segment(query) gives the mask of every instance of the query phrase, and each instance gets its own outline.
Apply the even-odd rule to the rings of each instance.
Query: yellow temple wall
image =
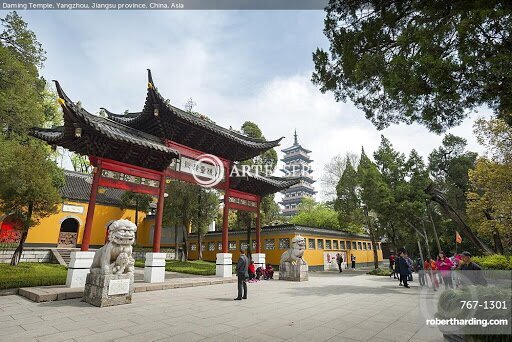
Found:
[[[83,232],[85,225],[88,203],[72,201],[64,201],[59,207],[57,213],[45,218],[41,219],[37,225],[30,229],[27,238],[26,245],[50,247],[57,246],[58,243],[61,224],[65,219],[70,218],[77,219],[79,226],[77,241],[77,245],[81,245]],[[121,209],[115,206],[105,205],[96,203],[92,228],[90,246],[100,246],[104,244],[107,226],[111,221],[121,219],[127,219],[133,222],[135,218],[135,210],[131,209]],[[139,223],[142,223],[146,215],[144,212],[138,211]],[[76,212],[63,211],[63,209],[75,210]],[[1,220],[6,215],[0,215]]]

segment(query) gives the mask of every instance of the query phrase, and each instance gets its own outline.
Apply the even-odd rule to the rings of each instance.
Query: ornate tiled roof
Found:
[[[269,177],[265,177],[252,173],[246,173],[246,177],[232,177],[230,181],[230,188],[244,192],[255,194],[261,196],[263,196],[279,192],[289,187],[298,183],[300,179],[293,178]]]
[[[248,137],[229,129],[222,127],[207,119],[193,113],[189,113],[170,104],[168,100],[164,99],[154,84],[150,70],[148,70],[148,86],[146,100],[143,111],[138,113],[118,114],[105,110],[106,114],[112,120],[151,134],[204,152],[213,154],[228,160],[237,161],[250,159],[269,149],[278,146],[282,138],[272,141],[268,141]]]
[[[83,202],[88,202],[92,184],[92,175],[66,170],[64,172],[65,179],[64,186],[60,189],[61,195],[64,199]],[[98,192],[97,198],[97,202],[101,204],[120,206],[122,201],[121,199],[125,191],[123,190],[111,188],[105,188],[105,191]]]
[[[31,132],[32,135],[51,144],[59,145],[80,154],[107,158],[155,170],[165,170],[173,159],[179,156],[178,152],[166,146],[162,139],[119,123],[112,120],[93,115],[69,99],[62,89],[59,83],[55,81],[60,99],[64,117],[64,126],[51,129],[34,128]]]
[[[280,225],[270,226],[265,226],[261,228],[263,233],[268,233],[272,232],[281,233],[292,233],[308,235],[314,235],[327,236],[337,238],[356,238],[368,240],[370,237],[369,235],[361,234],[354,234],[340,230],[336,230],[321,228],[306,226],[291,224],[284,224]],[[247,234],[247,230],[230,230],[229,233],[231,235],[243,234]],[[223,233],[220,231],[216,231],[214,232],[208,232],[205,236],[211,236],[220,235]],[[252,231],[255,231],[254,227]]]

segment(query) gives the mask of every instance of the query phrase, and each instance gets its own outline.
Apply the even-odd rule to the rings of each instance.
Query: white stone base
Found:
[[[92,264],[95,252],[83,251],[73,251],[70,255],[70,262],[68,268],[66,283],[66,286],[72,288],[80,288],[85,286],[87,274],[90,272],[90,268]]]
[[[230,253],[217,253],[216,256],[216,277],[230,278],[233,276],[232,267],[232,254]]]
[[[266,267],[265,262],[265,254],[263,253],[253,253],[252,256],[252,260],[253,260],[255,265],[255,269],[258,269],[256,268],[260,267],[263,269]]]
[[[144,282],[149,283],[155,283],[164,282],[165,280],[166,253],[146,253],[145,259],[144,278]]]

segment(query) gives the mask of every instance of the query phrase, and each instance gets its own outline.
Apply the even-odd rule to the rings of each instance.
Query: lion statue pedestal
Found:
[[[291,241],[291,245],[289,249],[281,256],[279,271],[279,280],[298,281],[308,281],[308,266],[304,259],[302,258],[305,250],[306,244],[305,239],[299,235],[294,237]]]
[[[131,300],[134,289],[134,260],[132,256],[132,246],[135,241],[135,233],[137,229],[136,225],[127,220],[117,220],[109,226],[108,242],[95,253],[90,272],[87,276],[83,297],[84,301],[97,307],[111,306],[131,303]]]

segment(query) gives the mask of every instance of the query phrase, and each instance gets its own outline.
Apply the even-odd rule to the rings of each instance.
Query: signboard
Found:
[[[109,296],[112,295],[128,294],[129,292],[130,283],[130,279],[113,279],[109,281],[108,294]]]
[[[220,165],[215,165],[183,156],[182,156],[177,160],[173,160],[169,167],[172,170],[188,174],[207,179],[216,179],[222,176],[223,170]]]
[[[84,213],[84,207],[82,206],[73,205],[67,204],[63,204],[62,209],[63,212],[77,213],[80,214]]]
[[[346,270],[346,265],[347,259],[346,252],[324,252],[323,254],[324,268],[325,271],[332,270],[338,270],[338,266],[336,258],[336,253],[340,253],[343,258],[342,268]]]

